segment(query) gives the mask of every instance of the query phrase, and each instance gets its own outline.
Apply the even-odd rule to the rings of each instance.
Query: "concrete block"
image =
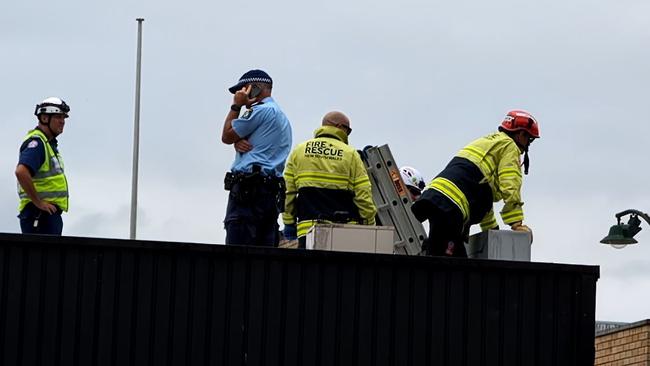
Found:
[[[523,232],[519,232],[508,230],[490,230],[470,236],[469,243],[465,244],[469,258],[506,260],[521,261],[531,261],[531,251],[530,234]]]
[[[310,249],[355,252],[378,253],[393,254],[395,238],[395,231],[393,227],[389,226],[374,226],[343,224],[316,224],[308,233],[306,237],[306,248]]]

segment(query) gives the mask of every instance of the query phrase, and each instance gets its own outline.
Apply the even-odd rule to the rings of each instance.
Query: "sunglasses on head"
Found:
[[[348,126],[343,124],[339,124],[335,126],[344,130],[345,130],[346,134],[349,135],[351,134],[352,130],[353,129]]]

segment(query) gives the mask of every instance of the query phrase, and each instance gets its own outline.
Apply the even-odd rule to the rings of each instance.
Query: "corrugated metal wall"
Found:
[[[53,238],[0,234],[0,365],[440,365],[593,365],[597,267],[340,253],[111,240],[83,238]]]

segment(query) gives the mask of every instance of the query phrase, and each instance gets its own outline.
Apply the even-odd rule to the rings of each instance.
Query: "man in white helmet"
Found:
[[[70,108],[64,101],[56,97],[49,97],[37,105],[34,113],[38,119],[38,125],[28,132],[20,148],[19,160],[15,172],[18,182],[18,191],[20,200],[18,217],[20,221],[22,233],[32,234],[61,235],[63,226],[61,213],[68,210],[68,189],[67,180],[64,173],[64,164],[58,149],[57,137],[62,133]]]
[[[400,170],[401,177],[407,188],[412,199],[415,200],[421,196],[423,190],[426,186],[425,180],[420,172],[416,169],[412,167],[408,166],[402,166]]]

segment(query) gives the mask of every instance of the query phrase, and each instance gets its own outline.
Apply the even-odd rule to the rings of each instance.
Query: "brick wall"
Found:
[[[595,344],[596,355],[595,360],[595,365],[611,366],[626,365],[650,365],[650,320],[645,320],[640,322],[630,324],[620,328],[602,332],[596,335]]]

